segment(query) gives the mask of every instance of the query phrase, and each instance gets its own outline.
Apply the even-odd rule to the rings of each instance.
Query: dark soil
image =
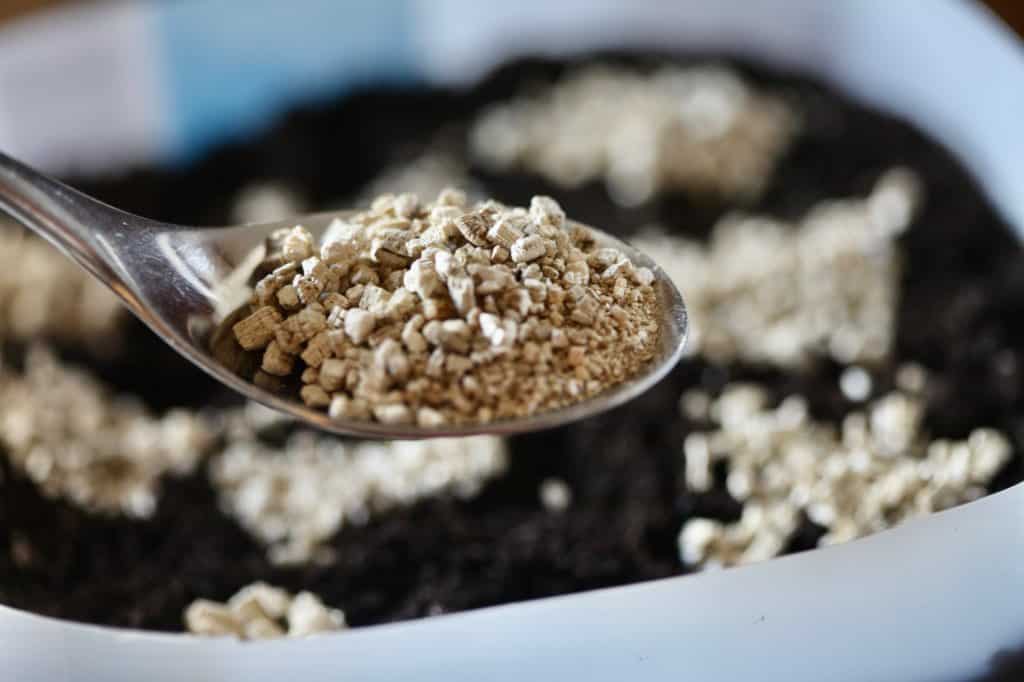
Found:
[[[255,578],[294,590],[309,589],[345,611],[350,623],[359,626],[682,574],[674,537],[685,519],[695,514],[734,519],[741,509],[722,488],[699,496],[683,489],[681,443],[691,424],[678,414],[677,401],[683,388],[701,385],[714,391],[730,380],[756,377],[780,396],[800,391],[819,417],[838,417],[851,408],[837,389],[838,367],[826,361],[797,374],[749,366],[720,367],[689,359],[645,396],[605,416],[512,441],[511,470],[473,501],[433,500],[380,516],[363,528],[345,528],[333,541],[339,560],[333,566],[284,569],[268,565],[262,548],[220,511],[204,475],[166,482],[156,518],[143,522],[98,518],[40,497],[32,485],[5,468],[0,471],[0,601],[32,611],[90,623],[180,631],[182,610],[195,597],[222,599]],[[890,386],[895,364],[913,358],[934,374],[928,399],[928,426],[936,435],[963,436],[974,426],[1002,428],[1013,440],[1018,455],[994,483],[996,490],[1022,480],[1024,305],[1024,257],[1016,240],[964,169],[942,147],[902,122],[856,105],[816,83],[748,70],[756,79],[779,87],[805,111],[805,130],[755,209],[795,217],[819,199],[863,193],[883,170],[900,163],[919,172],[928,190],[925,208],[904,240],[906,263],[895,362],[873,370],[876,388]],[[371,91],[291,114],[258,139],[218,150],[189,169],[140,170],[122,178],[76,184],[114,204],[157,219],[196,224],[220,224],[228,220],[230,200],[242,186],[259,179],[284,179],[302,192],[312,207],[337,206],[389,163],[413,158],[429,140],[445,139],[459,151],[466,120],[484,104],[560,73],[566,65],[529,60],[505,67],[471,92]],[[517,203],[538,192],[554,194],[574,217],[624,235],[653,220],[687,235],[704,235],[726,207],[672,195],[628,211],[613,205],[597,183],[567,193],[531,175],[491,175],[475,169],[474,174],[490,194]],[[116,387],[142,395],[155,408],[229,402],[232,398],[135,324],[130,351],[103,363],[75,354]],[[549,475],[564,478],[575,492],[573,506],[564,514],[547,513],[538,502],[537,485]],[[791,552],[812,548],[822,530],[807,523],[791,542]]]

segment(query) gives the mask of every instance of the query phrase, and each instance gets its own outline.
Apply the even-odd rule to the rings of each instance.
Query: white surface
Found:
[[[1024,489],[1020,487],[855,543],[742,568],[303,640],[253,644],[134,633],[67,624],[0,608],[0,671],[20,682],[67,680],[236,680],[248,682],[295,680],[647,680],[952,680],[979,673],[995,650],[1024,642]],[[423,36],[435,79],[453,81],[471,78],[499,58],[542,45],[557,45],[553,53],[624,40],[698,49],[739,48],[777,63],[802,65],[891,110],[904,113],[951,144],[970,165],[1017,227],[1024,225],[1024,134],[1006,134],[1024,115],[1024,57],[1020,46],[975,6],[942,2],[766,0],[744,3],[565,2],[526,0],[503,4],[500,18],[493,21],[471,3],[422,0],[421,12],[433,28]],[[539,28],[545,43],[528,38]],[[477,3],[497,12],[496,3]]]

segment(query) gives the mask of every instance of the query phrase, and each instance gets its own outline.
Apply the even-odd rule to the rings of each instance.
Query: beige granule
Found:
[[[285,219],[305,212],[305,203],[297,191],[282,181],[268,181],[247,185],[239,192],[232,204],[232,222],[237,224],[268,223]]]
[[[907,520],[976,499],[1011,455],[1010,441],[999,431],[985,428],[975,429],[964,441],[930,440],[921,428],[924,406],[920,397],[896,391],[870,403],[864,411],[850,412],[839,425],[811,420],[803,397],[793,395],[771,408],[766,392],[754,384],[732,384],[710,406],[709,418],[718,426],[713,431],[689,433],[684,444],[686,483],[695,492],[707,491],[712,484],[711,467],[716,460],[728,462],[727,489],[744,506],[740,520],[731,524],[697,517],[686,522],[678,537],[681,560],[690,566],[725,566],[765,560],[782,553],[802,514],[827,530],[818,545],[838,544],[888,528]],[[687,411],[700,403],[692,393],[681,405]]]
[[[903,168],[884,173],[868,197],[824,202],[811,210],[799,224],[793,225],[762,216],[730,215],[715,225],[709,245],[662,234],[649,234],[632,240],[633,245],[661,265],[683,294],[691,317],[687,351],[716,362],[743,361],[795,367],[818,355],[828,355],[844,365],[854,363],[876,364],[887,357],[892,345],[900,274],[897,238],[909,225],[921,197],[917,176]]]
[[[504,441],[493,437],[386,442],[380,441],[353,443],[305,431],[294,434],[282,449],[268,446],[257,439],[252,420],[267,411],[254,407],[229,417],[226,431],[230,440],[225,450],[210,461],[209,476],[219,494],[222,508],[268,547],[268,556],[273,562],[286,564],[331,560],[330,552],[323,546],[344,524],[364,524],[373,514],[438,495],[453,494],[461,498],[473,497],[487,481],[502,474],[507,466]]]
[[[523,167],[565,187],[573,187],[603,177],[612,198],[624,205],[638,205],[663,190],[681,189],[695,194],[713,194],[732,199],[749,199],[759,195],[798,128],[797,116],[781,98],[752,90],[737,74],[721,66],[665,67],[649,74],[621,67],[599,66],[578,70],[542,92],[498,104],[482,114],[471,131],[471,148],[478,159],[498,170]]]
[[[561,513],[567,510],[571,506],[573,497],[572,490],[564,480],[557,478],[546,478],[541,483],[538,489],[538,496],[543,507],[548,511],[556,513]]]
[[[100,513],[116,513],[145,518],[152,514],[157,504],[158,482],[164,474],[181,475],[191,472],[211,444],[213,433],[201,417],[185,410],[173,410],[161,417],[151,416],[140,403],[128,397],[112,395],[87,373],[60,364],[51,353],[37,346],[28,353],[24,373],[17,373],[8,367],[0,367],[0,445],[13,466],[33,480],[48,497],[65,499],[87,510]]]
[[[113,293],[77,265],[48,244],[12,225],[6,224],[0,217],[0,338],[22,342],[46,338],[86,347],[95,352],[109,353],[115,351],[119,340],[118,327],[124,320],[125,310]]]
[[[188,633],[206,636],[232,636],[245,640],[269,639],[283,637],[300,637],[347,628],[344,614],[341,610],[328,608],[317,595],[306,591],[293,595],[282,589],[257,581],[243,588],[224,603],[203,599],[194,600],[186,609],[183,620]]]
[[[319,247],[301,226],[274,236],[267,264],[275,269],[258,282],[246,316],[232,328],[241,347],[261,354],[261,372],[274,377],[302,376],[301,400],[338,418],[372,419],[385,423],[437,426],[525,416],[584,400],[630,377],[653,358],[659,332],[652,271],[635,267],[620,250],[596,246],[587,229],[568,224],[559,205],[548,197],[534,197],[529,208],[509,208],[491,200],[471,206],[462,192],[446,189],[434,204],[425,204],[412,194],[378,196],[369,210],[332,224]]]

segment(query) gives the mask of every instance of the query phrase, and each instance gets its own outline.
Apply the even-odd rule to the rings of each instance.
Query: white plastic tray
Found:
[[[1024,643],[1024,486],[853,543],[740,568],[300,640],[248,644],[175,635],[150,634],[66,623],[0,607],[0,678],[26,682],[68,680],[320,681],[355,680],[776,680],[954,680],[981,673],[998,650]],[[1002,212],[1020,229],[1024,222],[1024,51],[1007,30],[978,6],[951,2],[912,3],[883,0],[752,0],[742,3],[575,0],[492,3],[423,0],[418,4],[421,55],[434,80],[449,82],[470,80],[499,60],[525,51],[561,53],[608,45],[639,44],[673,49],[736,52],[823,76],[858,97],[910,119],[952,147],[978,177]]]

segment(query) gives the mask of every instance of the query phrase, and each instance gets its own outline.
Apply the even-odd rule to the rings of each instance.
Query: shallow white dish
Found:
[[[337,680],[793,680],[955,680],[982,673],[997,650],[1024,644],[1024,486],[855,542],[745,567],[293,641],[252,643],[144,633],[72,624],[0,607],[0,670],[3,678],[25,682],[68,680],[208,680],[333,682]],[[881,0],[759,0],[743,3],[518,0],[504,5],[422,0],[418,5],[419,48],[431,78],[444,82],[470,81],[496,62],[523,52],[564,53],[604,46],[638,45],[690,51],[735,53],[820,76],[875,106],[902,115],[951,147],[970,168],[1008,220],[1021,231],[1024,219],[1024,47],[981,7],[958,2],[904,3]]]

